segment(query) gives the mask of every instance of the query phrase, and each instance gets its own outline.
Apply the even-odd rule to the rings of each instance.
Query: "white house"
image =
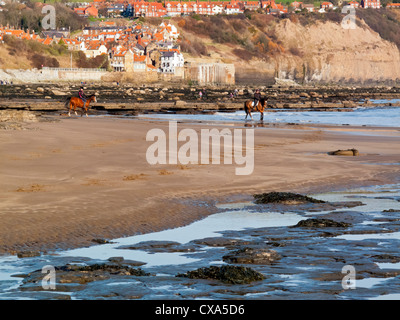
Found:
[[[217,14],[221,14],[225,11],[224,10],[223,6],[219,5],[214,5],[212,8],[212,13],[216,15]]]
[[[175,73],[176,69],[176,68],[185,66],[184,65],[184,60],[183,56],[180,52],[180,51],[176,49],[171,49],[173,50],[162,50],[160,51],[161,55],[160,62],[160,72],[165,73]]]
[[[329,10],[334,8],[334,5],[330,2],[322,2],[320,6],[321,9]]]
[[[97,42],[95,43],[89,43],[86,49],[85,54],[87,58],[93,58],[99,55],[106,54],[107,54],[107,49],[105,45]]]
[[[226,14],[236,14],[241,13],[243,12],[238,5],[226,5],[224,10]]]
[[[63,38],[61,39],[68,48],[68,50],[73,51],[86,51],[85,41],[80,41],[76,39]]]
[[[173,25],[169,23],[167,24],[164,22],[162,22],[159,26],[159,33],[163,34],[164,38],[164,40],[177,40],[180,34],[176,27]]]

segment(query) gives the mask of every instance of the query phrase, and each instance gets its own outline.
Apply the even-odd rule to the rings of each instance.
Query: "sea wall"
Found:
[[[63,81],[101,81],[103,76],[108,73],[103,69],[94,69],[72,68],[44,68],[42,69],[31,69],[27,70],[17,69],[0,69],[0,80],[5,81],[16,83],[38,83],[42,82]]]
[[[235,85],[235,68],[234,64],[189,62],[183,68],[177,68],[175,74],[164,74],[156,72],[145,72],[141,73],[123,72],[108,72],[103,69],[62,68],[50,68],[22,70],[23,69],[0,69],[0,80],[16,83],[30,83],[53,82],[68,81],[75,82],[79,81],[92,82],[119,82],[142,83],[165,82],[191,82],[203,85],[213,84],[222,85]]]

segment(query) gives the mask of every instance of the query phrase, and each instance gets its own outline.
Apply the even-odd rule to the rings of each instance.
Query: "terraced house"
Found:
[[[360,4],[362,8],[367,8],[380,9],[381,7],[381,5],[380,0],[361,0],[361,2]]]
[[[115,52],[111,49],[109,54],[110,58],[110,66],[112,67],[113,71],[122,72],[126,71],[127,72],[133,72],[134,68],[133,64],[134,62],[134,53],[129,49],[123,48],[119,48],[115,50]]]
[[[78,15],[86,17],[90,16],[97,17],[98,15],[98,10],[95,6],[95,5],[92,4],[86,7],[82,7],[76,8],[74,10]]]

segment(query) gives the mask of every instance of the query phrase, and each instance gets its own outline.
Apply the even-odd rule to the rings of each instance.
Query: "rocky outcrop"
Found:
[[[55,271],[57,274],[56,278],[58,283],[57,286],[61,284],[68,284],[72,283],[79,284],[86,284],[95,281],[106,280],[113,276],[149,276],[150,274],[139,268],[133,268],[126,263],[103,263],[99,264],[84,265],[86,266],[69,264],[63,266],[55,267]],[[42,270],[36,270],[25,277],[23,281],[23,285],[31,290],[33,289],[27,284],[30,284],[36,287],[40,287],[43,276]]]
[[[229,94],[234,88],[211,86],[207,87],[207,98],[199,99],[197,87],[186,85],[174,86],[170,85],[134,86],[130,84],[93,84],[85,86],[86,95],[96,94],[97,102],[90,105],[89,114],[103,113],[130,115],[147,112],[155,112],[162,113],[166,112],[200,114],[211,114],[215,112],[231,112],[242,110],[245,101],[252,99],[254,86],[237,86],[238,94],[236,98],[230,98]],[[334,87],[314,86],[282,87],[268,86],[261,86],[262,93],[267,99],[267,112],[278,110],[325,111],[349,112],[358,107],[374,107],[373,99],[400,99],[400,87]],[[66,114],[66,98],[77,94],[80,85],[71,83],[69,84],[53,84],[46,86],[35,84],[14,85],[0,86],[0,109],[8,109],[26,111],[49,112],[59,111]],[[398,100],[393,100],[381,103],[379,106],[400,107]]]
[[[342,150],[338,150],[330,152],[328,152],[329,155],[333,155],[348,156],[357,156],[359,155],[359,151],[358,150],[353,148],[353,149]]]
[[[38,121],[37,117],[34,113],[29,111],[15,110],[0,110],[0,122],[36,122]]]
[[[118,247],[118,249],[135,250],[140,250],[147,251],[152,253],[159,252],[188,252],[197,250],[197,245],[187,244],[182,244],[178,242],[172,241],[162,241],[152,240],[150,241],[145,241],[130,245],[126,245]]]
[[[5,130],[25,130],[26,124],[38,122],[38,115],[33,112],[29,111],[21,110],[0,110],[0,129]]]
[[[203,279],[218,280],[226,283],[237,284],[244,284],[262,280],[265,278],[262,274],[248,267],[238,266],[225,265],[223,266],[213,266],[202,268],[182,274],[178,274],[177,277],[186,277],[192,279]]]
[[[269,192],[271,193],[254,194],[253,196],[255,199],[255,203],[260,204],[264,204],[275,203],[293,205],[308,203],[325,203],[324,201],[312,198],[304,195],[287,192]]]
[[[295,226],[292,227],[296,228],[298,227],[307,228],[346,228],[351,226],[351,224],[350,223],[342,222],[338,222],[330,219],[312,218],[310,219],[302,220],[298,222]]]
[[[233,251],[223,257],[223,261],[230,263],[249,264],[262,264],[268,265],[280,259],[282,257],[274,250],[262,248],[254,248],[246,247],[235,251]]]

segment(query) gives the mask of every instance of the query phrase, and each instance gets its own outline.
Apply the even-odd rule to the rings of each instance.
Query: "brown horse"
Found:
[[[68,116],[71,116],[71,113],[70,115],[72,108],[73,108],[76,115],[78,115],[76,111],[76,109],[77,107],[82,109],[82,113],[81,116],[83,116],[84,111],[87,117],[88,116],[87,111],[91,102],[97,102],[96,97],[94,94],[90,96],[87,99],[85,105],[83,102],[79,97],[73,97],[67,98],[67,100],[65,104],[65,106],[69,108],[69,111]]]
[[[267,104],[267,100],[265,98],[261,98],[261,100],[256,104],[258,105],[254,106],[253,105],[254,100],[246,101],[244,104],[244,109],[246,113],[246,115],[245,120],[246,120],[248,115],[250,115],[250,116],[253,121],[253,118],[251,112],[254,109],[260,112],[260,118],[261,122],[263,120],[264,110]]]

